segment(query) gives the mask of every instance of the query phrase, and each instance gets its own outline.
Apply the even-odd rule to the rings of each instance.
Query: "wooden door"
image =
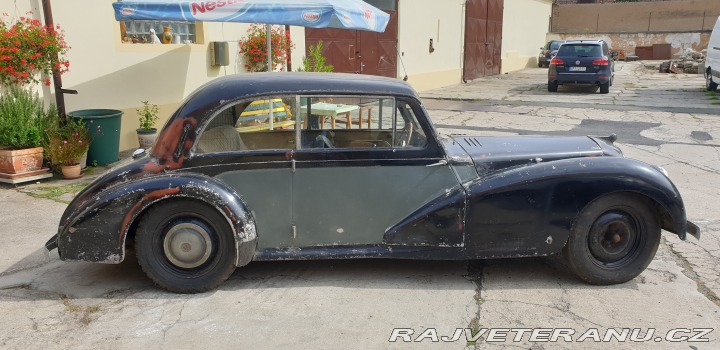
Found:
[[[363,74],[385,76],[393,78],[397,77],[397,46],[398,24],[398,12],[391,10],[382,10],[391,15],[385,32],[381,33],[362,31],[338,29],[318,29],[306,28],[305,35],[306,55],[309,55],[309,47],[323,40],[323,53],[326,58],[326,63],[334,66],[334,72]]]
[[[309,46],[314,46],[321,41],[323,42],[323,54],[326,58],[326,64],[335,66],[333,72],[346,73],[355,73],[359,71],[359,61],[355,58],[358,54],[358,38],[357,31],[340,29],[326,28],[321,29],[305,28],[305,45],[306,49],[305,56],[309,55]]]
[[[398,28],[397,11],[384,10],[390,14],[390,20],[384,33],[362,31],[358,31],[359,35],[359,52],[357,58],[359,61],[359,73],[364,74],[390,77],[393,78],[397,77],[397,40]]]
[[[500,74],[503,13],[503,0],[468,0],[466,4],[464,65],[463,70],[463,80],[466,81],[489,75]]]

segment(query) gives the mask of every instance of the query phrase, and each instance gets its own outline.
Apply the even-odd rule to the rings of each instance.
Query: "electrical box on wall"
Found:
[[[229,66],[229,59],[228,42],[210,42],[210,48],[211,66]]]

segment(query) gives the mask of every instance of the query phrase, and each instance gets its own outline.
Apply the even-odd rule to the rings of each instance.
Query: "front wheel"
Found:
[[[567,244],[564,249],[564,254],[572,270],[582,279],[592,284],[603,285],[622,283],[637,277],[650,263],[658,249],[661,233],[661,228],[648,203],[639,197],[628,194],[611,194],[595,200],[584,209],[576,220]]]
[[[180,293],[193,293],[204,292],[215,288],[227,279],[235,271],[235,243],[232,231],[223,215],[216,209],[202,202],[184,199],[171,199],[156,205],[149,209],[138,226],[135,241],[136,252],[139,264],[145,273],[159,286],[170,291]]]

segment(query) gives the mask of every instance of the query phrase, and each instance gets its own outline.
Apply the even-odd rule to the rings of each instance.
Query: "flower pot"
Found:
[[[18,150],[4,149],[0,149],[0,172],[3,172],[13,174],[17,174],[34,171],[38,170],[42,168],[43,152],[43,147],[36,147],[34,148],[22,149]]]
[[[85,170],[87,167],[87,161],[88,151],[86,150],[81,157],[80,157],[76,160],[77,162],[80,166],[81,170]]]
[[[61,166],[61,170],[62,174],[65,179],[72,179],[79,178],[81,175],[81,169],[80,164],[76,164],[74,165],[63,165]]]
[[[151,148],[154,144],[157,137],[157,128],[153,128],[149,130],[145,129],[136,129],[140,148],[147,149]]]

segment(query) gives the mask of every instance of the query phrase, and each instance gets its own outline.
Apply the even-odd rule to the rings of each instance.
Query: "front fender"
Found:
[[[238,257],[236,265],[241,266],[249,262],[254,252],[256,237],[255,221],[246,205],[235,191],[227,185],[215,179],[198,174],[175,173],[146,177],[120,184],[105,190],[83,203],[71,213],[65,225],[60,227],[57,236],[57,245],[61,259],[109,263],[120,263],[124,258],[125,252],[124,247],[129,231],[133,224],[148,207],[155,203],[175,197],[191,198],[208,204],[214,207],[224,215],[233,231],[237,245]]]
[[[593,200],[603,195],[616,192],[628,192],[642,195],[656,204],[657,214],[666,230],[676,233],[681,239],[685,239],[687,224],[684,206],[678,190],[667,177],[654,167],[632,159],[616,157],[582,157],[536,164],[508,169],[468,183],[468,203],[467,226],[468,252],[479,257],[501,257],[546,255],[559,252],[565,244],[578,214]]]

